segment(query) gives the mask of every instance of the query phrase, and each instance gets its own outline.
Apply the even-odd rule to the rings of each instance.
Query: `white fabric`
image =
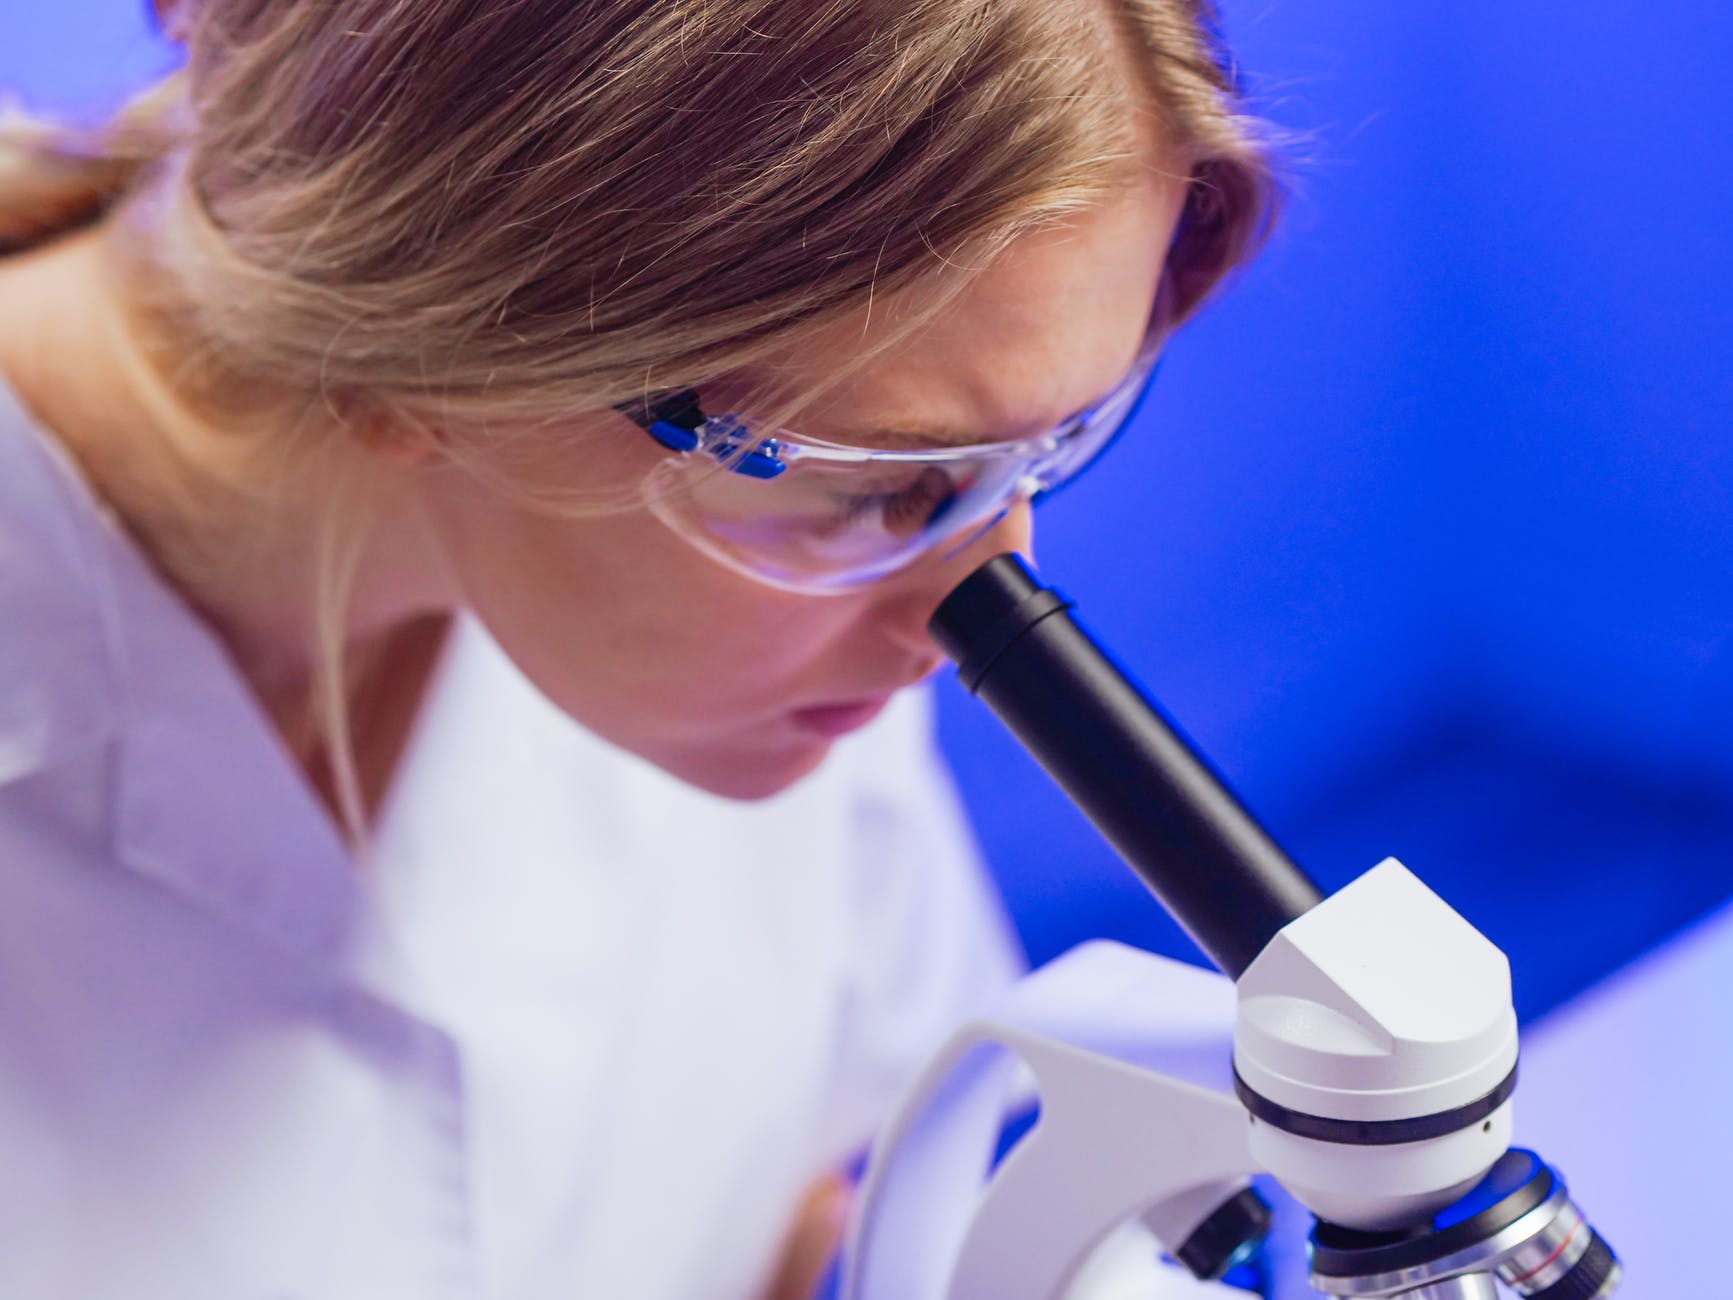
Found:
[[[759,1291],[796,1199],[810,1178],[854,1153],[925,1056],[1014,972],[1013,948],[930,740],[929,701],[908,693],[791,792],[756,805],[713,799],[594,739],[542,700],[476,625],[462,622],[448,645],[384,814],[374,861],[358,872],[216,641],[104,515],[63,454],[0,387],[0,1296],[47,1300],[731,1299]]]

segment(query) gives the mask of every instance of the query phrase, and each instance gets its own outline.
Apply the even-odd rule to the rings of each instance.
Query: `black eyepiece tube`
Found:
[[[1073,603],[1038,581],[1016,555],[1004,553],[980,567],[945,599],[929,623],[929,632],[957,665],[964,685],[986,702],[1088,817],[1217,966],[1236,979],[1281,928],[1322,900],[1322,893],[1249,814],[1201,755],[1069,614]]]

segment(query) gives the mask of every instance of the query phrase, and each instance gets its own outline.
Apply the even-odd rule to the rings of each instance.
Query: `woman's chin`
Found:
[[[815,738],[795,746],[766,751],[735,751],[726,753],[684,754],[665,761],[651,760],[677,779],[719,797],[741,801],[755,801],[767,799],[786,791],[818,768],[831,751],[830,740]]]

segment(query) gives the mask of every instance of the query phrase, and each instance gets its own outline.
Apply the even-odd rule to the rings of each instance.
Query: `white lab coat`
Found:
[[[14,1300],[733,1300],[761,1288],[797,1197],[810,1178],[858,1149],[901,1085],[956,1021],[992,997],[1014,970],[1013,948],[929,736],[929,701],[907,694],[794,790],[756,805],[709,798],[586,733],[543,701],[475,624],[461,623],[448,645],[384,812],[374,861],[355,867],[218,643],[106,516],[65,456],[0,385],[0,1296]]]

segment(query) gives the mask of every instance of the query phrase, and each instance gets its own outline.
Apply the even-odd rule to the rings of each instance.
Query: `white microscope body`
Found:
[[[1444,1131],[1405,1142],[1349,1145],[1255,1121],[1260,1106],[1252,1102],[1248,1135],[1254,1160],[1318,1217],[1351,1228],[1392,1229],[1423,1219],[1467,1193],[1511,1144],[1511,1102],[1518,1046],[1508,963],[1501,952],[1395,860],[1388,859],[1283,929],[1238,980],[1233,1061],[1243,1092],[1293,1112],[1371,1126],[1445,1114],[1429,1126]]]
[[[1030,977],[1009,996],[1001,1015],[966,1026],[929,1067],[880,1140],[857,1215],[843,1300],[1083,1300],[1078,1284],[1099,1245],[1130,1220],[1139,1222],[1173,1256],[1257,1173],[1268,1173],[1323,1221],[1370,1235],[1427,1221],[1474,1189],[1509,1150],[1517,1036],[1505,957],[1394,859],[1387,860],[1282,930],[1237,981],[1112,943],[1088,943]],[[1522,1295],[1545,1295],[1587,1259],[1596,1239],[1553,1180],[1468,1246],[1386,1274],[1313,1275],[1313,1285],[1336,1294],[1463,1300],[1495,1296],[1494,1274]],[[996,1169],[991,1160],[1003,1117],[1021,1097],[1019,1062],[1033,1078],[1040,1118]],[[1154,1072],[1151,1061],[1195,1078],[1209,1073],[1225,1014],[1233,1015],[1235,1094]],[[1558,1294],[1593,1298],[1613,1294],[1619,1270],[1610,1260]],[[1343,1140],[1294,1132],[1296,1116],[1341,1122]],[[1258,1116],[1273,1107],[1288,1111],[1286,1128]],[[1241,1243],[1225,1239],[1224,1266]]]
[[[1013,556],[987,563],[949,597],[930,625],[969,688],[986,698],[1232,979],[1112,943],[1087,943],[1017,984],[993,1017],[965,1025],[922,1074],[877,1143],[850,1236],[841,1300],[1084,1300],[1102,1249],[1134,1225],[1199,1278],[1216,1278],[1261,1241],[1270,1213],[1248,1180],[1267,1173],[1315,1216],[1310,1284],[1329,1295],[1417,1300],[1495,1300],[1499,1283],[1532,1300],[1606,1300],[1620,1284],[1619,1262],[1571,1203],[1561,1178],[1530,1152],[1510,1147],[1518,1044],[1506,957],[1396,860],[1389,858],[1326,899],[1280,851],[1165,717],[1067,615],[1070,603],[1039,583]],[[995,1164],[1002,1124],[1032,1089],[1040,1110],[1032,1128]],[[1223,1029],[1232,1024],[1231,1073]]]

